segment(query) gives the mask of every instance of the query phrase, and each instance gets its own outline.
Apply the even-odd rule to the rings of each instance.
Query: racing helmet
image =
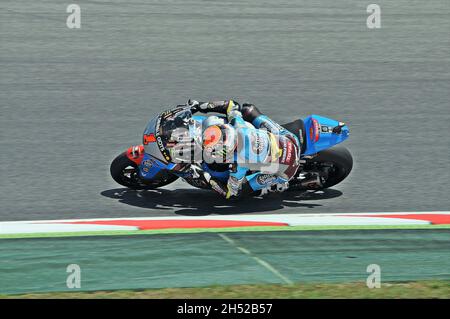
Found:
[[[231,163],[234,159],[234,153],[236,149],[237,144],[236,135],[235,129],[229,124],[222,123],[224,124],[219,124],[207,126],[203,131],[202,138],[203,154],[205,162],[210,164],[214,163]]]

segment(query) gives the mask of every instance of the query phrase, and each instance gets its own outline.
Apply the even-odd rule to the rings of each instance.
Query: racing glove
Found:
[[[240,111],[241,108],[239,104],[233,100],[214,101],[206,102],[199,102],[195,100],[188,100],[187,105],[191,107],[194,111],[198,111],[204,113],[214,112],[228,115],[236,111]]]

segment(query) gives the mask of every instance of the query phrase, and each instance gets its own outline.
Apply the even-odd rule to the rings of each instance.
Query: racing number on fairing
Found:
[[[154,134],[153,133],[151,134],[145,134],[143,137],[143,143],[144,145],[148,145],[150,143],[156,142],[156,138]]]

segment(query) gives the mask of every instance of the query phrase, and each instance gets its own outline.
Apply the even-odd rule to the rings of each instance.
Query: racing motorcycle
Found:
[[[218,115],[193,114],[190,108],[181,106],[173,110],[163,112],[150,120],[144,131],[142,144],[129,147],[126,151],[117,156],[111,163],[110,172],[113,179],[119,184],[131,189],[153,189],[171,184],[176,180],[181,177],[194,188],[211,189],[211,185],[197,176],[180,176],[180,163],[173,163],[164,138],[171,131],[177,128],[176,123],[190,123],[189,128],[192,134],[201,134],[202,123],[212,116]],[[300,165],[295,176],[289,181],[288,190],[302,191],[326,189],[341,182],[350,174],[353,164],[352,156],[348,149],[338,144],[346,140],[349,136],[349,129],[345,123],[317,115],[311,115],[303,119],[297,119],[281,126],[296,135],[301,143]],[[201,169],[216,179],[226,183],[229,176],[229,165],[201,163]],[[226,123],[226,116],[219,115]],[[320,183],[312,182],[320,179]],[[249,170],[248,174],[255,173]]]

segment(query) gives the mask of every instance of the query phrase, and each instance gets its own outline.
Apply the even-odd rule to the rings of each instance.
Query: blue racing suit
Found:
[[[235,198],[247,194],[253,194],[265,189],[271,189],[275,185],[284,185],[287,189],[287,183],[297,172],[299,165],[301,144],[298,137],[261,113],[254,105],[248,104],[240,105],[231,99],[226,101],[206,102],[202,103],[198,102],[193,104],[193,111],[199,111],[204,113],[213,112],[226,114],[229,123],[235,128],[238,138],[237,148],[235,152],[234,162],[230,167],[230,174],[226,185],[207,176],[208,181],[214,190],[228,198]]]

